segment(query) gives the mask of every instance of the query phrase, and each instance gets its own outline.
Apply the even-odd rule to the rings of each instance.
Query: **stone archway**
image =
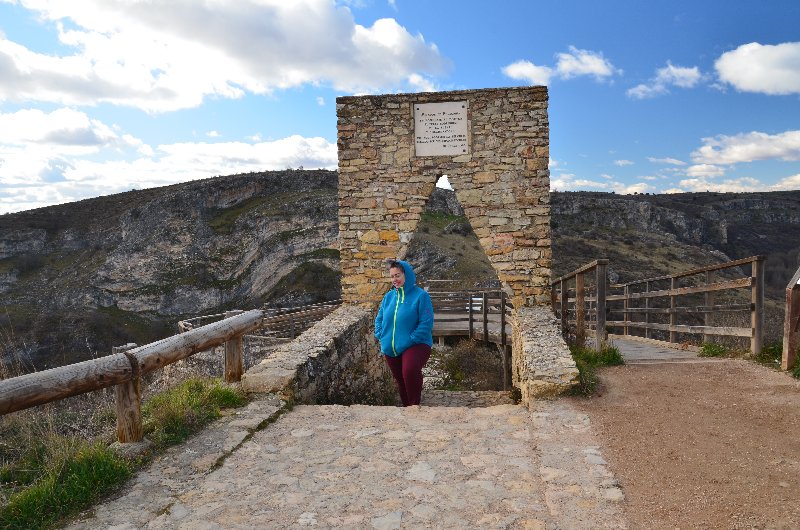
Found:
[[[382,271],[382,260],[403,256],[438,176],[446,172],[466,215],[516,308],[548,304],[551,257],[549,217],[549,133],[546,86],[428,93],[346,97],[337,98],[339,168],[339,220],[342,273],[342,294],[345,302],[374,307],[388,287]]]
[[[343,302],[374,310],[389,286],[382,263],[388,258],[404,257],[427,201],[440,175],[447,174],[468,219],[513,305],[512,380],[527,405],[537,397],[561,393],[577,383],[578,373],[548,302],[551,259],[549,188],[549,130],[547,109],[548,95],[546,87],[529,87],[337,98],[339,173],[339,220]]]

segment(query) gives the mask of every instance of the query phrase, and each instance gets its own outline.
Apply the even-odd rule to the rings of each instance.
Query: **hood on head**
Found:
[[[407,261],[398,260],[398,262],[403,268],[405,276],[405,286],[416,286],[416,276],[411,265]]]

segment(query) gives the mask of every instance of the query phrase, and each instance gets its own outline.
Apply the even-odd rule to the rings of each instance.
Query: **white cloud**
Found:
[[[572,182],[575,176],[574,174],[564,173],[555,176],[551,176],[550,181],[550,191],[564,191],[571,190]]]
[[[92,120],[84,113],[73,109],[61,108],[48,113],[38,109],[23,109],[9,114],[0,114],[0,144],[10,144],[21,145],[29,143],[35,143],[64,151],[93,152],[99,146],[111,144],[120,140],[112,128],[96,120]]]
[[[646,183],[636,183],[631,185],[625,186],[618,186],[614,189],[616,193],[626,194],[643,193],[649,192],[653,190],[653,187]]]
[[[507,76],[513,79],[525,81],[532,85],[549,85],[550,80],[554,73],[553,69],[549,67],[536,65],[526,60],[519,60],[502,68],[502,72]]]
[[[656,82],[661,84],[677,86],[683,88],[691,88],[697,85],[702,77],[698,67],[686,67],[674,66],[668,61],[667,66],[662,68],[657,71]]]
[[[650,175],[647,175],[643,176],[637,177],[643,180],[652,181],[658,180],[658,177]]]
[[[778,191],[779,190],[800,190],[800,173],[782,179],[772,186],[771,185],[770,189]]]
[[[665,86],[652,84],[653,85],[640,84],[627,90],[626,93],[629,97],[636,99],[646,99],[655,97],[667,93],[668,91]]]
[[[672,158],[663,158],[647,157],[648,161],[659,164],[668,164],[672,165],[681,166],[686,165],[686,163],[678,159]]]
[[[424,77],[424,76],[414,73],[408,76],[408,84],[414,91],[419,92],[431,92],[436,91],[436,86],[431,80]]]
[[[686,176],[693,177],[717,177],[725,174],[725,170],[718,166],[710,164],[698,164],[687,167]]]
[[[337,165],[337,146],[322,138],[306,138],[299,136],[292,136],[275,141],[249,143],[241,142],[215,142],[179,143],[159,145],[148,155],[141,156],[142,147],[131,143],[123,154],[128,158],[106,161],[102,155],[95,160],[87,156],[80,158],[65,157],[59,149],[43,149],[36,143],[17,145],[0,142],[0,203],[0,213],[22,210],[140,188],[159,186],[214,176],[253,171],[274,170],[298,167],[335,169]],[[100,156],[112,149],[116,151],[122,142],[109,142],[94,149]]]
[[[325,105],[325,101],[324,97],[320,96],[318,96],[317,98],[316,96],[316,101],[319,106],[323,106]]]
[[[327,0],[284,1],[280,0],[244,0],[234,3],[221,0],[210,0],[200,3],[189,0],[178,0],[154,6],[146,0],[75,0],[68,3],[46,0],[25,5],[43,20],[56,24],[63,54],[46,56],[0,36],[0,100],[51,102],[71,106],[107,103],[137,107],[154,113],[199,106],[207,96],[238,98],[247,93],[261,94],[305,84],[326,84],[345,93],[403,87],[416,75],[442,73],[449,65],[434,44],[427,43],[421,35],[412,35],[393,19],[380,19],[368,27],[356,24],[350,10]]]
[[[743,192],[764,191],[765,187],[762,182],[750,177],[741,177],[743,178],[731,179],[720,182],[715,182],[705,178],[684,179],[679,182],[680,189],[692,192],[702,192],[706,191],[725,192]]]
[[[551,170],[556,168],[560,166],[560,162],[555,159],[551,157],[549,157],[548,168]]]
[[[602,52],[579,49],[570,45],[568,53],[561,53],[557,54],[557,59],[556,70],[562,79],[569,79],[573,77],[584,75],[592,76],[597,80],[601,80],[623,72],[614,67],[611,62],[604,58]]]
[[[600,181],[595,181],[587,179],[581,179],[570,173],[562,173],[550,179],[550,187],[551,191],[575,191],[580,190],[613,192],[622,194],[643,193],[654,190],[651,185],[642,182],[629,185],[621,182],[612,180]],[[614,178],[604,174],[600,176],[605,179]]]
[[[784,178],[770,185],[763,182],[755,178],[747,176],[733,179],[728,179],[718,182],[712,178],[717,175],[703,176],[680,180],[677,187],[666,189],[661,192],[666,193],[703,192],[707,191],[736,193],[749,192],[777,191],[800,190],[800,174],[796,174]]]
[[[691,88],[697,85],[703,79],[698,67],[686,67],[676,66],[668,61],[666,66],[657,70],[656,74],[648,83],[640,84],[628,90],[625,94],[635,99],[645,99],[668,93],[671,86],[675,86],[683,88]]]
[[[619,159],[621,160],[617,160],[613,161],[614,165],[622,167],[632,165],[634,164],[634,162],[629,160],[623,159]]]
[[[211,130],[206,133],[206,136],[212,138],[216,138],[221,136],[219,132],[215,130]]]
[[[532,85],[549,85],[553,77],[566,80],[579,76],[590,76],[599,81],[604,80],[622,72],[618,69],[600,52],[580,49],[570,45],[569,51],[556,54],[556,63],[554,67],[537,65],[527,60],[519,60],[502,68],[502,72],[510,78],[525,81]]]
[[[714,64],[721,81],[728,83],[741,91],[762,93],[772,95],[800,94],[800,42],[789,42],[776,45],[764,45],[755,42],[739,46],[734,50],[722,54]]]
[[[697,163],[710,164],[733,164],[758,160],[777,159],[792,161],[800,160],[800,130],[793,130],[773,135],[761,132],[744,133],[732,136],[721,135],[711,138],[703,138],[703,146],[691,153],[692,160]]]

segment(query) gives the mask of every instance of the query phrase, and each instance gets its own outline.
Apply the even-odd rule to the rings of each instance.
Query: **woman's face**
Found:
[[[399,288],[403,286],[405,282],[405,276],[404,272],[402,268],[396,268],[394,267],[389,269],[390,279],[391,277],[392,284],[395,288]]]

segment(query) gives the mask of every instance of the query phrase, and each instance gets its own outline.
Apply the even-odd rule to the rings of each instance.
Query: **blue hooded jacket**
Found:
[[[400,355],[412,345],[421,344],[432,346],[432,331],[434,319],[433,307],[429,294],[422,288],[416,285],[416,276],[410,264],[404,261],[398,261],[404,270],[405,282],[401,288],[394,288],[384,296],[375,320],[375,337],[379,339],[382,353],[388,356],[395,357]]]

